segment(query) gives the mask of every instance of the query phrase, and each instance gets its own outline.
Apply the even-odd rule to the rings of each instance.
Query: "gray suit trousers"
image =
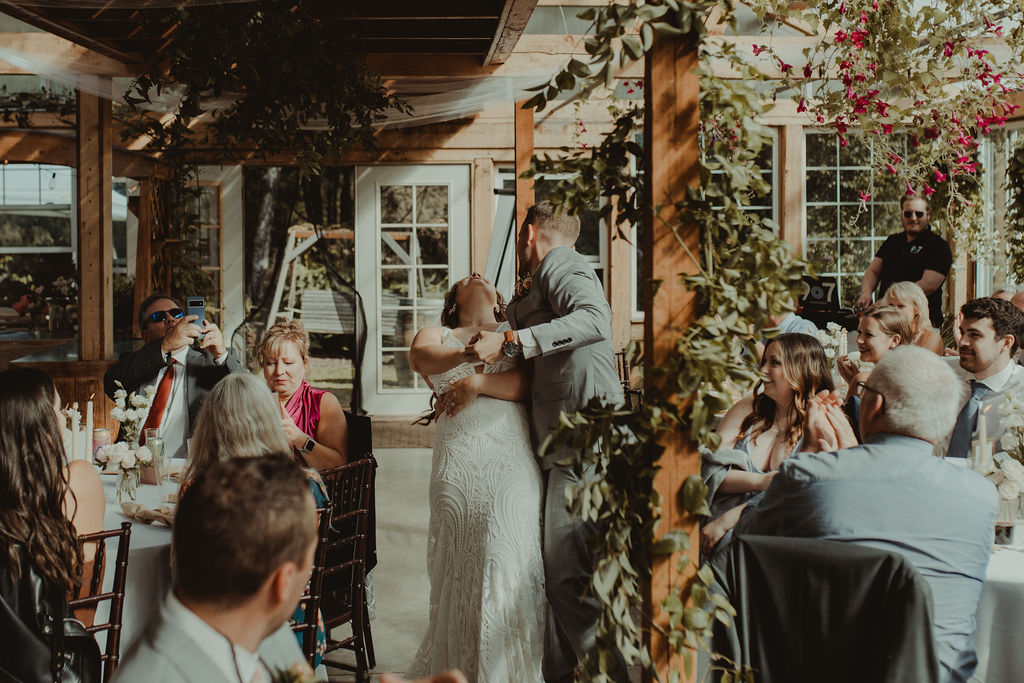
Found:
[[[594,571],[594,559],[588,547],[588,538],[599,531],[598,525],[575,516],[567,509],[565,489],[582,483],[575,467],[556,466],[544,472],[546,479],[543,551],[547,592],[549,603],[545,649],[544,674],[547,681],[561,680],[572,672],[576,664],[595,648],[600,607],[599,601],[591,596],[580,598],[588,588]],[[615,652],[620,669],[612,676],[617,680],[628,681],[624,662],[620,654]],[[588,467],[583,473],[583,480],[590,481],[595,478],[592,470]]]

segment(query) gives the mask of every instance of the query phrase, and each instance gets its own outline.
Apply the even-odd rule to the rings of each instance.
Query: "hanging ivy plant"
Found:
[[[313,15],[306,3],[289,0],[268,0],[263,2],[191,5],[148,11],[139,32],[144,36],[171,36],[125,93],[124,104],[115,114],[122,123],[124,139],[148,139],[147,150],[158,152],[174,169],[169,186],[171,238],[178,244],[171,253],[172,281],[189,294],[212,291],[213,282],[197,265],[186,245],[198,226],[193,204],[197,196],[197,149],[213,150],[229,161],[237,151],[255,152],[265,158],[275,154],[293,155],[303,178],[315,175],[326,162],[355,147],[374,148],[374,126],[388,110],[411,111],[407,105],[384,88],[379,78],[343,52],[344,43]],[[171,116],[155,112],[154,102],[167,102],[170,95]]]
[[[374,126],[388,110],[410,111],[409,107],[385,89],[379,78],[344,52],[344,43],[312,14],[307,3],[290,0],[269,0],[257,3],[235,3],[180,7],[152,13],[142,29],[147,36],[163,35],[173,29],[166,47],[156,54],[143,73],[135,79],[125,98],[130,105],[150,104],[154,96],[173,91],[180,100],[172,118],[159,125],[175,138],[193,136],[189,126],[203,113],[211,116],[202,143],[221,149],[228,156],[233,148],[254,149],[264,156],[279,153],[293,154],[304,175],[315,174],[324,161],[357,146],[374,147]]]
[[[43,87],[35,91],[9,91],[6,84],[0,87],[0,119],[6,123],[15,122],[19,128],[31,128],[31,114],[44,112],[56,114],[66,125],[74,125],[73,118],[77,110],[76,97],[74,93],[57,93],[50,89]]]

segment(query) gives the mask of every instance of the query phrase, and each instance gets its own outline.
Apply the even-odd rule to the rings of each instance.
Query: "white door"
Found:
[[[425,326],[438,326],[444,297],[452,283],[470,274],[470,166],[464,165],[358,167],[356,173],[356,286],[363,298],[367,320],[367,341],[362,370],[363,407],[373,415],[419,415],[428,408],[430,389],[409,367],[408,355],[414,332]]]

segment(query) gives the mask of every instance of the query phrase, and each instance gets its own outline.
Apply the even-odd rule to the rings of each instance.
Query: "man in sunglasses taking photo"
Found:
[[[195,420],[204,399],[217,382],[231,372],[243,372],[243,366],[226,347],[222,333],[216,325],[206,319],[201,327],[195,323],[197,316],[189,315],[166,293],[153,293],[143,301],[139,310],[139,320],[144,346],[138,350],[122,354],[115,365],[111,366],[104,375],[104,391],[112,399],[118,388],[114,382],[119,382],[128,394],[144,391],[150,385],[156,390],[142,429],[158,428],[164,440],[165,453],[173,457],[186,457],[186,439],[191,435]],[[199,350],[193,348],[194,341],[200,338]]]
[[[904,232],[890,235],[878,250],[863,277],[861,293],[855,305],[859,311],[871,305],[873,292],[878,291],[881,298],[887,290],[895,282],[910,281],[921,287],[928,299],[930,321],[934,327],[939,328],[943,322],[942,305],[942,284],[948,275],[952,262],[952,251],[945,239],[931,231],[929,223],[929,206],[926,199],[916,195],[904,195],[901,200],[900,207]]]

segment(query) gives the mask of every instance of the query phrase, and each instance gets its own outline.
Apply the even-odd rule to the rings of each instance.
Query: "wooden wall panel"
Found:
[[[493,232],[495,202],[494,197],[495,170],[493,160],[486,158],[478,158],[473,160],[472,189],[471,271],[483,273],[486,266]]]
[[[788,242],[792,247],[794,255],[799,258],[803,258],[803,238],[804,188],[804,134],[803,127],[798,125],[785,125],[779,129],[777,158],[779,166],[778,173],[778,221],[780,228],[780,238]]]
[[[516,234],[517,238],[528,208],[534,204],[534,185],[532,179],[525,179],[521,177],[523,173],[529,170],[534,153],[534,109],[522,109],[523,102],[516,102],[515,106],[514,125],[515,170],[516,178],[515,184],[516,198]],[[517,255],[517,270],[518,268],[518,253]]]

